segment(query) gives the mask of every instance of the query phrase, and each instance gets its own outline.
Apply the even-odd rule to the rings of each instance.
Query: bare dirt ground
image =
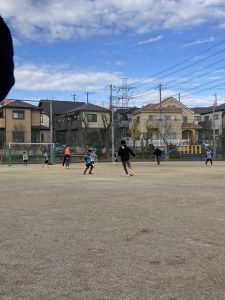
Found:
[[[205,300],[225,299],[225,162],[218,161],[212,166],[205,167],[203,162],[162,162],[161,166],[156,166],[154,162],[132,163],[137,175],[130,177],[125,177],[120,163],[117,167],[109,163],[97,163],[93,175],[83,175],[84,164],[72,164],[69,170],[59,165],[43,168],[39,165],[30,165],[26,168],[20,165],[10,167],[0,166],[1,183],[0,192],[0,300],[62,300],[66,299],[85,300],[162,300],[198,299]]]

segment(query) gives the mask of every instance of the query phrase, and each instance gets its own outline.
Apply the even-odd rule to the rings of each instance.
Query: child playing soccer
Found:
[[[28,159],[28,155],[26,151],[24,151],[23,154],[23,165],[26,166],[27,166]]]
[[[86,166],[86,168],[83,173],[85,176],[87,171],[90,167],[89,173],[91,176],[93,173],[92,174],[93,164],[92,152],[90,149],[84,159]]]
[[[49,167],[48,154],[49,153],[45,152],[43,158],[43,162],[42,167]]]
[[[70,155],[71,155],[70,151],[70,147],[68,144],[65,149],[65,153],[62,165],[64,166],[66,162],[66,160],[70,160]]]
[[[211,149],[209,147],[206,152],[206,159],[205,164],[206,166],[209,160],[210,162],[212,167],[212,165],[213,153]]]
[[[118,151],[118,155],[120,156],[123,167],[125,172],[127,176],[132,176],[133,174],[131,167],[130,160],[129,162],[130,156],[130,155],[134,157],[135,157],[135,155],[133,151],[126,145],[126,141],[124,140],[122,140]]]

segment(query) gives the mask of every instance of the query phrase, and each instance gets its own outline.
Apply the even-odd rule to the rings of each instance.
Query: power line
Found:
[[[191,80],[198,79],[196,78],[201,78],[213,72],[224,69],[225,67],[225,66],[223,66],[212,70],[208,72],[203,73],[198,75],[193,78],[184,80],[185,81],[179,82],[179,80],[184,77],[185,77],[201,72],[201,70],[193,71],[185,75],[184,75],[177,79],[174,79],[165,83],[168,85],[172,83],[178,82],[179,86],[180,85]],[[154,92],[150,91],[153,89],[149,90],[147,90],[134,95],[135,98],[138,97],[150,95],[154,93]],[[196,63],[190,65],[183,68],[181,69],[184,69],[190,66],[195,65],[212,57],[219,53],[223,52],[225,50],[223,49],[222,51],[218,51],[218,52],[210,56],[208,56],[200,61]],[[214,66],[219,63],[225,60],[224,58],[219,60],[218,60],[205,66],[204,65],[204,69]],[[189,89],[189,90],[193,90],[197,88],[200,88],[198,87],[200,86]],[[211,82],[207,82],[206,84],[210,84],[215,81],[209,81]],[[223,79],[224,78],[218,78],[220,79],[216,79],[216,81]],[[176,73],[174,72],[173,72],[169,74],[172,75],[172,73]]]
[[[170,83],[178,82],[179,84],[179,85],[184,83],[190,81],[190,79],[186,79],[186,80],[180,82],[179,80],[183,78],[183,77],[187,77],[193,74],[199,73],[201,71],[193,71],[190,73],[185,75],[180,77],[180,78],[172,80],[166,83],[168,85],[172,84]],[[196,76],[191,78],[191,80],[195,79],[200,78],[209,74],[213,74],[211,73],[214,72],[224,69],[225,69],[225,66],[223,66],[216,69],[212,70],[211,70],[207,72]],[[217,63],[214,63],[210,64],[204,67],[204,69],[206,69],[211,66],[216,64]],[[216,62],[220,62],[225,61],[225,58],[222,59]]]
[[[136,84],[143,82],[159,75],[177,67],[178,66],[183,64],[203,54],[217,47],[225,42],[225,40],[221,40],[223,41],[219,42],[212,46],[189,57],[190,58],[185,59],[182,61],[163,70],[159,72],[154,74],[150,77],[143,79],[133,83],[131,84],[135,87],[142,86]],[[149,83],[144,83],[147,84]]]
[[[169,73],[163,76],[158,78],[159,79],[153,79],[150,83],[156,82],[163,79],[164,78],[175,74],[186,69],[198,64],[211,58],[225,51],[225,49],[223,49],[219,51],[202,59],[199,61],[192,63],[177,70]],[[146,83],[147,84],[150,82]],[[140,84],[139,86],[141,86]]]

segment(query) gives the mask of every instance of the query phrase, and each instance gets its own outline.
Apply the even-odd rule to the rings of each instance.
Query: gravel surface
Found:
[[[20,165],[10,167],[0,166],[1,181],[0,196],[0,300],[62,300],[66,299],[81,300],[178,300],[182,299],[193,300],[225,300],[225,162],[216,161],[214,165],[205,167],[203,162],[164,162],[158,167],[154,162],[132,163],[136,174],[132,177],[125,176],[121,164],[117,166],[110,163],[97,163],[92,175],[83,175],[84,164],[72,164],[68,170],[60,165],[43,168],[39,165],[30,165],[26,168]]]

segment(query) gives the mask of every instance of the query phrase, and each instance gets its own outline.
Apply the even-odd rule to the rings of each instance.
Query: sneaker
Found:
[[[84,170],[83,174],[86,175],[86,172]]]
[[[93,175],[93,173],[91,172],[88,173],[91,175]]]

